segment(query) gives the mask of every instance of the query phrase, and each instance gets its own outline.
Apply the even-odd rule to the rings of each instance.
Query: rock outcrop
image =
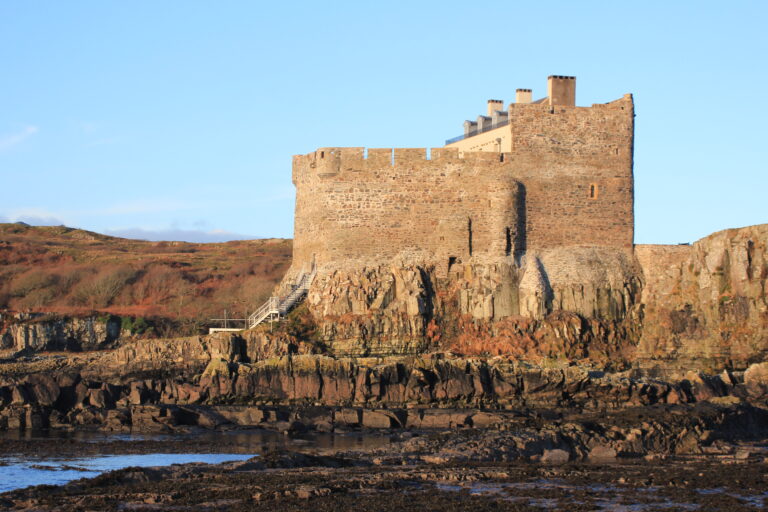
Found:
[[[592,248],[572,248],[567,251],[558,249],[528,255],[518,264],[512,257],[493,261],[454,262],[443,277],[436,266],[403,256],[390,263],[371,266],[346,265],[342,268],[320,268],[307,300],[310,313],[318,324],[317,337],[334,355],[355,356],[420,354],[434,350],[447,350],[468,355],[490,354],[524,356],[536,361],[546,358],[592,359],[604,362],[609,359],[626,359],[626,352],[635,344],[637,335],[636,306],[642,284],[639,269],[627,251]]]
[[[643,321],[643,333],[638,347],[637,358],[660,361],[668,365],[716,370],[726,367],[744,368],[751,363],[765,361],[768,349],[768,224],[721,231],[700,240],[689,246],[638,246],[636,253],[643,268],[645,285],[642,295]]]
[[[519,261],[513,256],[500,259],[476,258],[451,261],[445,272],[422,254],[403,254],[391,261],[350,261],[320,268],[307,300],[310,315],[317,326],[314,336],[332,356],[373,356],[421,354],[440,349],[462,355],[506,355],[538,363],[554,358],[599,365],[657,367],[719,371],[725,368],[745,369],[749,364],[764,360],[768,346],[768,301],[766,297],[768,269],[768,224],[716,233],[689,246],[637,246],[635,251],[593,247],[573,247],[526,253]]]
[[[64,317],[56,315],[16,313],[18,314],[0,314],[0,349],[18,351],[95,350],[117,340],[121,334],[121,318],[107,315],[102,317],[91,316],[82,318],[74,317]]]
[[[496,425],[517,414],[536,415],[543,411],[554,419],[575,412],[617,411],[630,407],[694,404],[704,401],[729,405],[768,398],[768,381],[764,365],[754,365],[745,372],[728,372],[715,376],[689,372],[674,380],[664,381],[645,377],[636,371],[609,373],[569,364],[547,367],[536,366],[507,357],[485,358],[458,358],[443,354],[381,358],[340,358],[308,354],[252,361],[251,344],[237,336],[223,334],[211,337],[130,342],[117,349],[79,355],[33,359],[0,365],[0,428],[26,428],[89,425],[112,429],[171,429],[188,424],[213,428],[224,424],[263,425],[286,429],[316,428],[324,431],[338,426],[439,428]]]

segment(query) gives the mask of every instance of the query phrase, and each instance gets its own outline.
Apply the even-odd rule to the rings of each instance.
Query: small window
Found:
[[[471,218],[469,218],[467,227],[468,231],[468,250],[469,256],[472,256],[473,250],[473,239],[472,226],[472,222]]]
[[[590,199],[597,199],[598,197],[598,185],[596,184],[590,184],[590,188],[589,195]]]
[[[324,158],[324,151],[321,151],[320,153],[320,157],[321,159]]]

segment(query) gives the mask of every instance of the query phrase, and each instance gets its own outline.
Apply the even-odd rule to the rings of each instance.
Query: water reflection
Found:
[[[205,452],[210,452],[209,446],[224,446],[233,453],[258,453],[278,449],[314,452],[376,449],[392,442],[391,435],[376,433],[308,433],[287,435],[279,432],[261,429],[251,429],[220,431],[201,430],[182,433],[116,433],[82,430],[53,430],[15,431],[0,432],[0,440],[29,441],[43,441],[58,440],[67,441],[67,446],[71,448],[72,442],[99,443],[163,442],[184,443],[184,451],[195,452],[195,445],[206,446]],[[35,454],[23,454],[33,457]]]
[[[13,431],[0,433],[0,440],[25,441],[26,453],[0,453],[0,492],[41,484],[58,485],[80,478],[95,476],[103,472],[131,466],[154,466],[193,462],[216,463],[234,460],[243,460],[259,454],[280,449],[317,453],[376,449],[390,443],[392,437],[376,433],[309,433],[289,436],[278,432],[260,429],[213,431],[203,430],[185,433],[158,434],[152,433],[108,433],[96,431],[74,430]],[[174,453],[120,453],[129,451],[158,452],[158,442]],[[77,449],[86,445],[92,448],[98,446],[93,455],[82,455],[95,450]],[[44,450],[37,450],[36,442],[40,443]],[[146,450],[140,447],[146,445]]]

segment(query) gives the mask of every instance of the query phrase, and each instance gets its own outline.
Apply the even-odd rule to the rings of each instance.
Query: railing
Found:
[[[484,133],[491,130],[505,126],[509,124],[509,120],[508,119],[499,122],[484,129],[480,130],[472,130],[462,135],[445,140],[445,146],[453,143],[458,142],[467,138],[475,136],[481,133]]]
[[[240,330],[240,329],[228,327],[228,322],[236,320],[244,323],[244,329],[248,329],[253,328],[268,319],[271,321],[275,320],[279,320],[292,310],[291,309],[305,297],[316,274],[316,270],[313,265],[311,272],[303,272],[297,283],[293,285],[291,291],[283,297],[272,296],[260,307],[245,319],[227,319],[225,313],[225,319],[211,319],[214,321],[224,321],[224,327],[212,328],[208,332],[229,331]]]
[[[248,317],[248,328],[252,328],[258,325],[268,317],[272,315],[279,315],[279,297],[270,297],[259,309]]]
[[[255,327],[267,319],[274,320],[278,320],[285,315],[306,295],[311,284],[316,274],[314,267],[310,273],[303,273],[297,284],[292,286],[294,287],[289,294],[284,297],[270,297],[265,304],[249,317],[248,322],[248,328]]]

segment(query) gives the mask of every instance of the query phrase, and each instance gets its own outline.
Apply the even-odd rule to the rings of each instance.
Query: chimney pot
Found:
[[[550,106],[560,105],[565,106],[575,106],[575,100],[576,78],[572,76],[552,75],[548,77],[548,102]]]
[[[494,112],[499,110],[503,110],[503,100],[489,99],[487,103],[487,116],[492,116]]]

